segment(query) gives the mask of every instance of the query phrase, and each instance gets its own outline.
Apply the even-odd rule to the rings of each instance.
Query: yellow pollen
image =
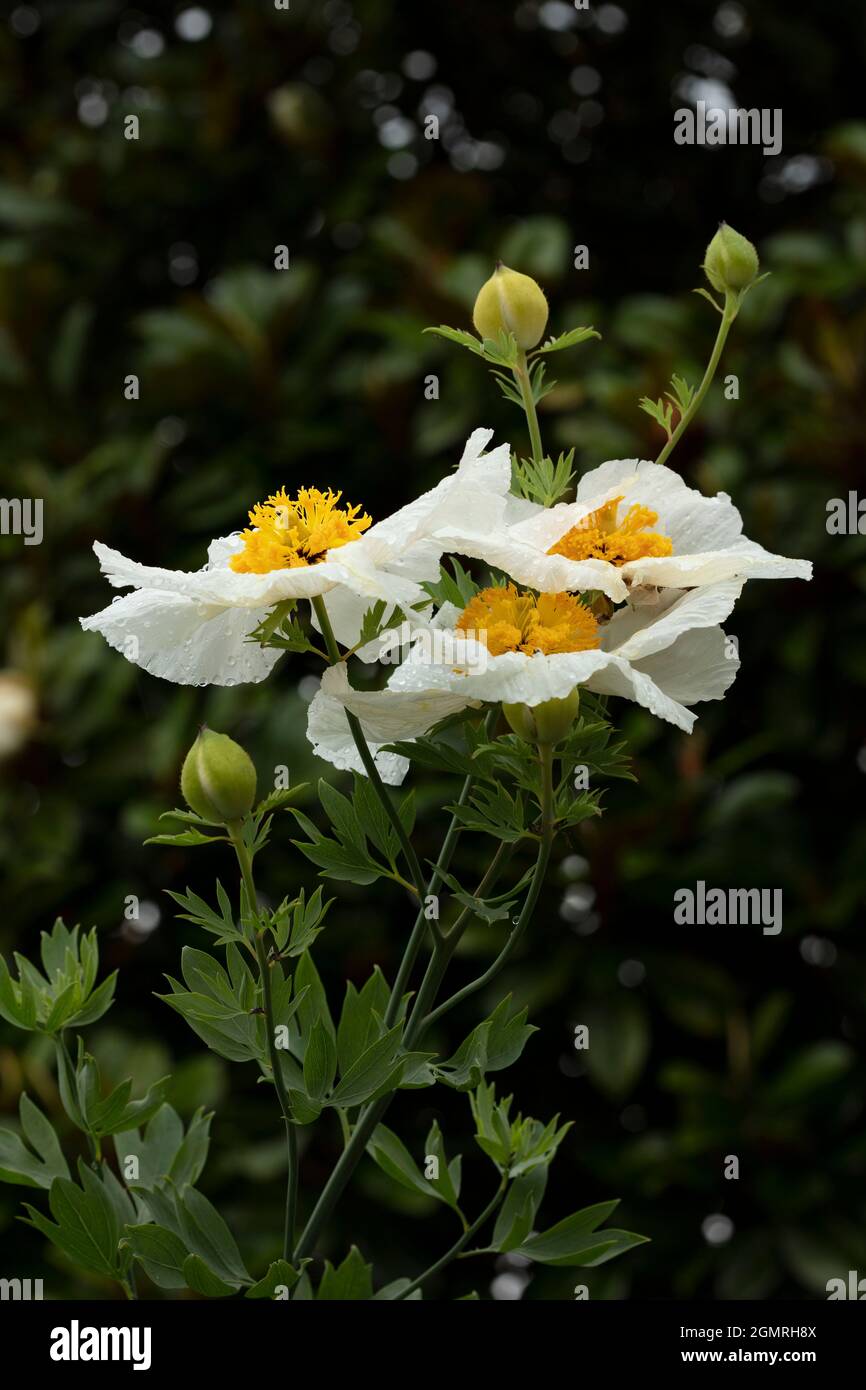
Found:
[[[617,522],[618,506],[624,500],[622,496],[613,499],[585,517],[565,534],[547,553],[551,555],[562,555],[572,560],[602,559],[618,567],[632,560],[671,555],[673,548],[671,538],[647,529],[659,522],[657,512],[640,504],[630,506],[621,521]]]
[[[250,527],[240,533],[245,547],[231,558],[231,569],[243,573],[266,573],[275,569],[303,567],[321,562],[328,551],[358,538],[371,525],[371,518],[357,506],[340,507],[341,492],[301,488],[295,498],[289,497],[284,488],[268,497],[264,503],[256,504],[249,512]]]
[[[514,650],[529,655],[575,652],[599,647],[598,623],[589,608],[572,595],[565,593],[533,595],[519,592],[513,585],[483,589],[467,605],[456,625],[458,631],[475,635],[495,657]]]

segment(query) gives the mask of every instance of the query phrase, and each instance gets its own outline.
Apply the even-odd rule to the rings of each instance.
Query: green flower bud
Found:
[[[703,268],[712,287],[719,293],[741,292],[749,287],[758,276],[759,260],[755,246],[723,221],[707,248]]]
[[[519,347],[525,351],[536,346],[541,339],[548,320],[548,307],[545,295],[536,281],[499,263],[494,273],[482,287],[477,296],[473,312],[474,326],[482,339],[496,339],[503,330],[512,333]]]
[[[181,789],[188,806],[206,821],[220,824],[242,819],[252,810],[256,795],[256,773],[254,765],[246,751],[229,737],[203,727],[187,755],[181,773]]]
[[[502,709],[506,719],[513,731],[525,741],[544,745],[555,744],[566,738],[576,719],[579,707],[579,687],[575,687],[569,696],[562,699],[553,699],[534,706],[522,704],[503,704]]]

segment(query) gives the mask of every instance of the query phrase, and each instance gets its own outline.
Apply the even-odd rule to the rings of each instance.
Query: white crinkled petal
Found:
[[[245,640],[267,613],[265,609],[208,606],[189,596],[160,590],[140,589],[116,599],[101,612],[80,620],[84,630],[99,631],[114,649],[153,675],[179,684],[228,686],[265,680],[282,653]]]
[[[740,665],[734,645],[730,644],[723,630],[717,626],[686,632],[668,648],[638,662],[636,668],[650,677],[666,696],[684,705],[722,698],[734,680]]]
[[[561,556],[548,556],[544,550],[516,538],[514,533],[520,528],[480,529],[465,524],[458,527],[444,529],[436,533],[436,538],[447,552],[482,560],[494,568],[502,571],[518,584],[529,586],[541,592],[557,592],[599,589],[615,602],[621,602],[628,596],[628,589],[618,569],[604,560],[573,561]]]
[[[224,568],[228,566],[233,555],[244,549],[244,542],[240,532],[235,532],[227,536],[215,538],[208,546],[208,566],[212,568]]]
[[[511,535],[514,540],[544,554],[592,511],[616,494],[613,488],[609,494],[599,494],[588,502],[559,503],[549,508],[537,507],[534,513],[525,517],[514,526]]]
[[[677,587],[714,584],[728,580],[800,578],[810,580],[812,576],[812,562],[774,555],[755,543],[744,538],[726,550],[710,550],[697,554],[685,554],[666,557],[649,557],[629,562],[621,568],[630,583]]]
[[[448,691],[462,695],[465,702],[502,702],[535,705],[550,699],[564,698],[579,684],[587,680],[591,674],[616,659],[599,650],[530,657],[518,651],[492,657],[482,645],[462,640],[457,633],[445,633],[447,660],[441,660],[441,649],[435,641],[416,645],[406,662],[396,670],[389,682],[389,690],[419,692],[425,690]]]
[[[579,481],[576,493],[576,504],[592,504],[593,499],[606,495],[629,494],[640,484],[641,500],[646,494],[648,506],[667,505],[679,494],[692,491],[678,473],[664,465],[645,460],[628,459],[607,461],[584,474]]]
[[[485,455],[483,450],[492,437],[492,430],[478,429],[470,436],[457,470],[441,480],[435,487],[371,528],[361,540],[352,544],[361,546],[372,541],[384,543],[393,555],[401,554],[417,543],[429,539],[435,532],[466,515],[477,515],[479,522],[488,517],[500,522],[504,511],[504,500],[511,486],[510,446],[504,443]]]
[[[710,550],[721,550],[737,544],[742,539],[742,517],[727,494],[722,492],[709,497],[686,485],[680,476],[668,468],[654,464],[643,464],[635,476],[634,482],[625,488],[620,514],[634,503],[647,506],[658,513],[658,522],[651,528],[671,537],[676,555],[687,555]]]
[[[326,670],[322,683],[309,708],[307,734],[315,752],[338,768],[364,773],[364,768],[346,719],[346,710],[350,709],[360,720],[377,768],[384,781],[391,785],[399,785],[405,777],[409,764],[404,757],[382,750],[385,744],[418,738],[442,719],[465,708],[467,701],[449,693],[425,690],[414,693],[397,693],[389,689],[376,692],[354,691],[349,684],[344,662]]]
[[[390,574],[418,582],[438,580],[442,546],[432,537],[418,539],[403,553],[389,560],[387,568]]]
[[[656,606],[625,607],[617,612],[602,630],[602,644],[605,649],[630,662],[635,662],[670,647],[683,633],[689,630],[716,626],[729,616],[743,588],[743,581],[737,580],[683,591],[667,590]]]
[[[655,716],[673,724],[687,732],[691,732],[696,716],[677,701],[662,691],[649,674],[632,666],[627,661],[620,661],[614,658],[608,665],[590,678],[587,683],[588,688],[595,693],[625,698],[646,708]]]
[[[505,500],[505,506],[504,519],[506,524],[510,526],[521,523],[534,517],[540,509],[538,504],[524,498],[509,494]]]
[[[486,668],[479,654],[474,661],[467,657],[461,670],[450,663],[431,663],[415,652],[391,678],[389,689],[405,691],[439,690],[462,691],[472,700],[536,705],[552,699],[565,699],[579,684],[601,693],[621,696],[641,704],[655,715],[690,732],[695,716],[661,690],[649,674],[632,668],[629,662],[611,653],[595,650],[582,652],[530,656],[517,652],[487,658]]]
[[[103,572],[113,586],[144,588],[182,594],[206,603],[261,609],[288,598],[309,598],[329,591],[335,584],[347,582],[349,576],[341,566],[329,561],[293,569],[281,569],[262,574],[236,573],[228,567],[230,537],[211,542],[209,553],[220,554],[224,564],[191,572],[179,571],[136,563],[100,542],[95,542],[93,547]]]
[[[327,561],[311,568],[332,568],[339,572],[341,584],[368,600],[367,607],[381,598],[391,604],[412,604],[425,596],[418,582],[400,572],[401,566],[392,564],[393,557],[389,547],[382,538],[364,537],[329,552],[333,556],[339,555],[339,561]]]
[[[482,457],[487,446],[493,437],[494,431],[486,427],[478,427],[471,433],[465,445],[458,468],[468,470],[474,468]]]

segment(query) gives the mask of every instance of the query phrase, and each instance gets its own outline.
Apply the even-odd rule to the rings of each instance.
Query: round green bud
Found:
[[[543,745],[555,744],[567,737],[578,714],[580,690],[578,686],[564,699],[553,699],[532,707],[522,704],[502,704],[503,713],[512,730],[525,741]]]
[[[242,819],[252,810],[256,795],[256,771],[252,761],[244,749],[230,738],[203,727],[186,756],[181,773],[181,791],[190,809],[208,822],[223,824]]]
[[[542,337],[548,320],[548,305],[544,294],[537,282],[527,275],[514,271],[500,263],[478,293],[473,312],[473,324],[482,339],[496,339],[504,331],[512,333],[519,347],[525,351],[536,346]]]
[[[712,287],[719,293],[739,292],[749,287],[757,277],[759,269],[759,258],[755,247],[748,239],[723,222],[707,247],[703,268]]]

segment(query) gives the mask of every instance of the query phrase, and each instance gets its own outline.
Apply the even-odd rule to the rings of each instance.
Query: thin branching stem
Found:
[[[729,293],[727,297],[714,347],[701,383],[694,397],[656,459],[656,464],[664,464],[696,414],[714,378],[730,328],[737,315],[739,304],[739,298]]]
[[[504,1197],[508,1183],[507,1176],[504,1176],[493,1197],[476,1220],[462,1234],[444,1255],[420,1275],[415,1278],[407,1287],[396,1296],[395,1301],[399,1301],[407,1298],[428,1280],[457,1258],[471,1239],[484,1225],[494,1213]]]
[[[257,896],[253,877],[251,858],[239,824],[235,823],[228,828],[239,864],[249,912],[253,918],[252,925],[255,951],[261,981],[268,1049],[275,1088],[286,1130],[287,1156],[287,1174],[283,1248],[285,1260],[290,1260],[294,1241],[298,1188],[298,1155],[296,1126],[291,1116],[291,1108],[282,1073],[281,1061],[276,1043],[276,1021],[274,1015],[270,971],[264,944],[264,932],[260,930],[256,918]]]

